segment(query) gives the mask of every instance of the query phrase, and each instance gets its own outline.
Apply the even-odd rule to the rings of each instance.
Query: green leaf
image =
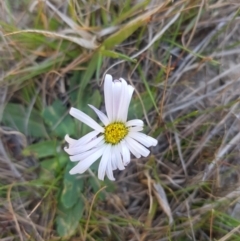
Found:
[[[138,68],[140,75],[143,81],[147,91],[149,95],[154,107],[155,107],[156,112],[160,115],[159,108],[158,108],[156,103],[155,100],[154,94],[151,90],[146,79],[144,74],[141,68]]]
[[[126,55],[110,50],[106,50],[102,48],[101,47],[100,52],[101,54],[106,57],[117,58],[123,59],[128,61],[131,62],[136,63],[137,61],[136,59],[132,59]]]
[[[118,24],[124,20],[132,16],[132,14],[133,14],[137,11],[142,8],[143,11],[145,7],[149,4],[150,0],[144,0],[146,1],[142,1],[132,6],[126,6],[127,11],[123,11],[125,10],[123,6],[122,12],[116,20],[114,20],[113,25]],[[129,2],[131,2],[130,0]]]
[[[57,64],[63,64],[69,60],[66,57],[65,59],[61,56],[57,57],[59,58],[49,59],[48,59],[39,63],[37,64],[39,65],[35,65],[28,67],[27,67],[18,72],[18,75],[14,80],[12,75],[7,76],[5,79],[6,83],[10,79],[14,81],[10,84],[15,84],[15,83],[19,84],[25,81],[33,78],[43,73],[46,73],[50,71],[55,68]]]
[[[42,115],[44,119],[54,133],[58,136],[62,138],[67,134],[71,135],[75,133],[74,123],[71,118],[66,107],[64,107],[61,101],[57,100],[52,105],[47,107],[43,112]]]
[[[99,66],[98,67],[99,61],[99,53],[97,52],[95,52],[92,57],[90,63],[89,61],[88,66],[81,79],[78,80],[80,85],[80,88],[78,92],[76,102],[77,100],[77,108],[81,109],[83,105],[81,104],[82,96],[84,93],[86,87],[89,82]]]
[[[56,177],[56,176],[68,162],[69,160],[69,158],[67,154],[62,152],[53,158],[50,158],[46,160],[40,162],[41,169],[40,174],[40,179],[45,180],[51,180],[51,179]]]
[[[56,140],[49,140],[40,142],[31,145],[27,147],[23,150],[23,155],[27,155],[26,156],[30,155],[34,155],[38,158],[42,158],[50,156],[55,156],[60,149],[58,151],[58,147],[60,147],[60,145]]]
[[[134,97],[136,98],[133,98],[130,104],[129,109],[128,115],[128,119],[142,119],[143,115],[144,117],[143,107],[141,103],[141,102],[138,97]],[[149,112],[154,106],[151,97],[147,92],[145,92],[141,94],[141,98],[146,112]]]
[[[33,108],[28,119],[28,114],[25,107],[19,104],[8,103],[5,108],[3,116],[2,121],[5,125],[13,128],[23,133],[23,134],[35,137],[46,137],[47,135],[42,119],[38,112],[35,110]]]
[[[83,72],[79,71],[74,71],[73,74],[69,80],[70,87],[69,94],[71,103],[75,106],[73,107],[77,107],[77,105],[75,104],[77,101],[77,97],[79,90],[80,83],[79,81],[82,77],[83,76]]]
[[[138,28],[144,26],[147,22],[145,18],[141,18],[139,17],[137,18],[125,25],[118,31],[114,34],[113,34],[104,41],[102,45],[103,46],[107,49],[113,48],[115,46],[121,43],[134,33]]]
[[[58,206],[58,214],[56,218],[57,231],[59,236],[64,237],[68,237],[74,234],[74,233],[83,214],[84,207],[84,203],[82,199],[82,198],[78,200],[78,202],[71,208],[66,208],[60,203]]]
[[[66,169],[64,177],[63,186],[63,190],[61,196],[61,202],[64,206],[66,208],[70,208],[74,206],[78,201],[79,203],[81,193],[83,189],[84,181],[83,179],[79,178],[79,175],[70,175],[69,172],[76,164],[77,163],[72,164],[74,163],[69,162]]]
[[[98,58],[96,70],[96,78],[98,85],[100,81],[100,76],[101,68],[103,61],[104,58],[103,57],[102,53],[99,53]]]
[[[84,91],[87,85],[94,74],[97,68],[97,67],[99,60],[99,53],[97,52],[95,52],[92,57],[90,62],[89,62],[87,70],[85,71],[82,79],[81,80],[81,90]]]

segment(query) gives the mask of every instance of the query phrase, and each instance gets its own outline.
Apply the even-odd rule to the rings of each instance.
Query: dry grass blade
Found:
[[[224,156],[225,154],[226,156],[227,152],[233,148],[239,143],[240,139],[240,133],[238,133],[225,147],[220,149],[216,154],[216,158],[212,161],[210,165],[208,165],[205,172],[202,180],[204,181],[211,173],[211,172],[213,169]]]
[[[89,223],[92,211],[93,206],[96,198],[100,192],[106,188],[106,186],[105,186],[101,188],[100,188],[94,196],[90,206],[89,212],[87,220],[84,231],[83,237],[83,241],[87,240],[86,239],[88,228]]]
[[[8,90],[6,86],[2,87],[0,89],[0,97],[1,95],[0,100],[0,120],[2,120],[2,115],[4,108],[4,104],[7,96],[7,92]]]
[[[11,194],[12,184],[9,188],[8,192],[7,197],[8,200],[10,213],[11,213],[16,226],[16,230],[17,229],[20,240],[22,241],[24,240],[22,234],[22,232],[21,232],[19,224],[14,211],[12,206],[11,199]]]
[[[157,199],[159,204],[162,208],[164,212],[165,212],[169,219],[169,224],[170,226],[173,222],[173,219],[171,209],[168,202],[166,194],[163,188],[160,184],[161,183],[153,183],[153,189],[154,187],[153,191],[155,195],[155,196]]]
[[[26,30],[17,31],[10,33],[4,35],[6,36],[12,35],[16,34],[27,33],[32,33],[41,34],[47,37],[54,38],[62,39],[67,40],[74,43],[78,44],[78,45],[87,49],[91,49],[93,50],[97,48],[98,46],[95,42],[95,41],[93,38],[91,41],[81,38],[72,36],[68,36],[61,34],[48,31],[42,30],[33,30],[30,29]]]
[[[224,236],[220,239],[217,241],[225,241],[230,239],[228,238],[232,238],[231,237],[234,233],[238,232],[238,235],[240,235],[240,225],[230,231],[229,233]]]
[[[86,31],[81,29],[81,27],[76,24],[73,20],[66,15],[60,12],[50,1],[46,0],[35,0],[30,7],[30,11],[34,11],[33,10],[37,5],[41,3],[45,4],[52,9],[52,11],[58,15],[62,20],[64,22],[73,30],[78,34],[84,38],[84,39],[89,40],[91,41],[93,38],[93,36],[89,33]]]
[[[137,57],[147,50],[162,36],[171,26],[171,25],[175,23],[179,17],[183,8],[185,7],[183,5],[180,10],[176,13],[178,14],[174,14],[174,17],[166,24],[164,28],[155,35],[148,44],[147,46],[146,46],[141,50],[132,56],[131,57],[131,58],[135,58]]]

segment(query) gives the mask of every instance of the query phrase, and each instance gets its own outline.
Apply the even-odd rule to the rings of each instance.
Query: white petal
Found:
[[[111,149],[111,159],[112,169],[115,170],[117,169],[117,166],[116,161],[117,163],[116,159],[116,155]]]
[[[113,151],[116,155],[116,164],[119,170],[124,170],[125,168],[123,164],[122,158],[121,156],[121,152],[120,154],[121,150],[121,146],[119,144],[114,146],[113,147]]]
[[[95,107],[89,104],[89,107],[93,109],[99,118],[105,126],[109,124],[109,121],[106,115]]]
[[[126,145],[126,143],[123,139],[120,143],[121,145],[121,152],[124,166],[127,166],[130,162],[130,152]]]
[[[113,112],[112,114],[113,109],[113,105],[112,101],[113,97],[112,98],[113,94],[113,90],[112,85],[113,85],[112,80],[112,76],[108,74],[106,74],[104,82],[104,90],[105,104],[107,115],[110,122],[112,122],[112,120]]]
[[[150,151],[146,148],[137,142],[133,139],[129,137],[126,138],[126,139],[130,145],[132,145],[133,148],[141,155],[145,157],[149,155]]]
[[[71,115],[87,125],[95,130],[100,132],[104,132],[103,126],[102,128],[97,122],[87,115],[81,111],[77,109],[72,107],[70,110],[70,115]]]
[[[104,178],[106,171],[107,166],[109,161],[111,161],[111,145],[106,145],[106,147],[104,151],[101,159],[100,162],[98,170],[98,177],[100,180],[104,180]]]
[[[69,173],[72,175],[78,173],[82,174],[83,173],[100,157],[103,153],[105,149],[105,146],[102,147],[104,148],[99,149],[91,155],[89,156],[85,159],[79,162],[75,167],[71,169]]]
[[[128,138],[125,138],[126,144],[127,147],[130,151],[136,158],[140,158],[141,156],[129,141]]]
[[[142,133],[136,132],[131,132],[127,134],[129,135],[128,136],[134,139],[142,144],[147,147],[153,146],[152,145],[152,140],[148,139],[148,136]]]
[[[156,146],[158,144],[158,140],[149,136],[147,136],[148,140],[151,141],[152,145],[152,146]]]
[[[113,109],[112,121],[119,121],[120,119],[118,117],[118,112],[121,107],[120,104],[121,95],[122,91],[122,84],[120,82],[117,82],[113,83],[113,93],[112,97]]]
[[[101,142],[104,143],[103,138],[105,137],[102,135],[88,143],[84,145],[79,147],[75,147],[65,148],[63,149],[70,155],[76,155],[84,152],[89,150],[94,147]]]
[[[116,179],[114,177],[113,174],[112,164],[110,160],[109,160],[107,164],[107,166],[106,173],[109,179],[113,181]]]
[[[94,148],[90,150],[84,152],[73,156],[70,156],[70,159],[72,162],[81,161],[85,159],[89,156],[93,154],[95,152],[102,148],[103,148],[104,143],[103,145],[102,143],[102,145],[96,148]]]
[[[138,132],[143,130],[143,127],[141,126],[136,126],[132,127],[129,127],[129,131],[132,132]]]
[[[144,124],[142,120],[138,119],[133,119],[135,120],[131,120],[126,123],[127,128],[128,127],[133,126],[143,126]]]
[[[71,145],[72,145],[78,141],[75,139],[70,138],[68,134],[66,135],[65,136],[65,141]]]
[[[97,136],[100,132],[98,131],[94,131],[96,130],[92,131],[85,135],[81,138],[77,140],[76,141],[76,142],[71,145],[70,148],[75,147],[86,144]]]
[[[127,120],[128,112],[129,105],[131,100],[134,89],[131,85],[127,85],[126,81],[122,78],[119,79],[123,82],[121,83],[126,83],[126,86],[124,86],[124,98],[122,104],[121,102],[122,109],[122,113],[121,113],[124,123]]]
[[[134,87],[133,87],[130,85],[128,85],[128,96],[130,101],[132,96],[132,95],[134,91]]]
[[[127,107],[126,103],[128,100],[128,93],[127,84],[125,80],[121,78],[121,82],[117,82],[119,83],[121,87],[121,91],[119,96],[117,100],[119,106],[117,112],[117,120],[124,122],[126,122],[127,118],[126,114],[125,116],[126,110],[128,113],[128,105]]]

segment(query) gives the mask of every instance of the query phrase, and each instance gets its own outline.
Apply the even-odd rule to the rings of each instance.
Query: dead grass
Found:
[[[239,241],[240,213],[239,199],[240,191],[239,144],[240,140],[239,103],[240,77],[239,73],[240,61],[239,3],[235,1],[216,0],[148,1],[75,1],[30,1],[2,1],[0,8],[1,51],[0,94],[1,139],[0,146],[0,239],[4,241],[11,240],[135,240],[139,241],[150,240],[158,241],[171,240],[204,240]],[[107,180],[101,183],[95,178],[94,169],[83,175],[69,179],[67,172],[69,166],[67,156],[60,150],[64,144],[62,136],[74,130],[81,134],[88,130],[83,126],[73,129],[74,122],[68,119],[68,107],[73,105],[84,110],[86,103],[100,105],[102,98],[99,93],[102,78],[107,71],[116,78],[124,77],[137,89],[129,115],[143,119],[147,125],[146,132],[159,139],[159,145],[153,149],[150,157],[132,161],[124,171],[115,173],[117,182],[111,183]]]

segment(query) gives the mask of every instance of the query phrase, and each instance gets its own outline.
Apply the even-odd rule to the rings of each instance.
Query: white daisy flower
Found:
[[[75,108],[71,108],[69,113],[73,116],[93,129],[94,130],[77,140],[73,139],[66,135],[65,139],[68,143],[69,147],[64,149],[70,156],[70,160],[73,162],[78,162],[78,164],[70,170],[70,174],[82,174],[99,158],[101,158],[98,170],[98,178],[103,181],[105,174],[106,174],[110,180],[114,180],[113,171],[117,169],[122,170],[130,163],[130,152],[138,159],[142,156],[147,157],[150,151],[145,147],[156,146],[158,142],[157,140],[140,132],[143,128],[144,124],[142,120],[136,119],[127,121],[128,110],[134,88],[123,79],[113,81],[112,76],[107,74],[104,81],[104,93],[107,116],[99,110],[93,106],[89,105],[96,113],[104,126],[99,125],[98,123],[86,114]]]

